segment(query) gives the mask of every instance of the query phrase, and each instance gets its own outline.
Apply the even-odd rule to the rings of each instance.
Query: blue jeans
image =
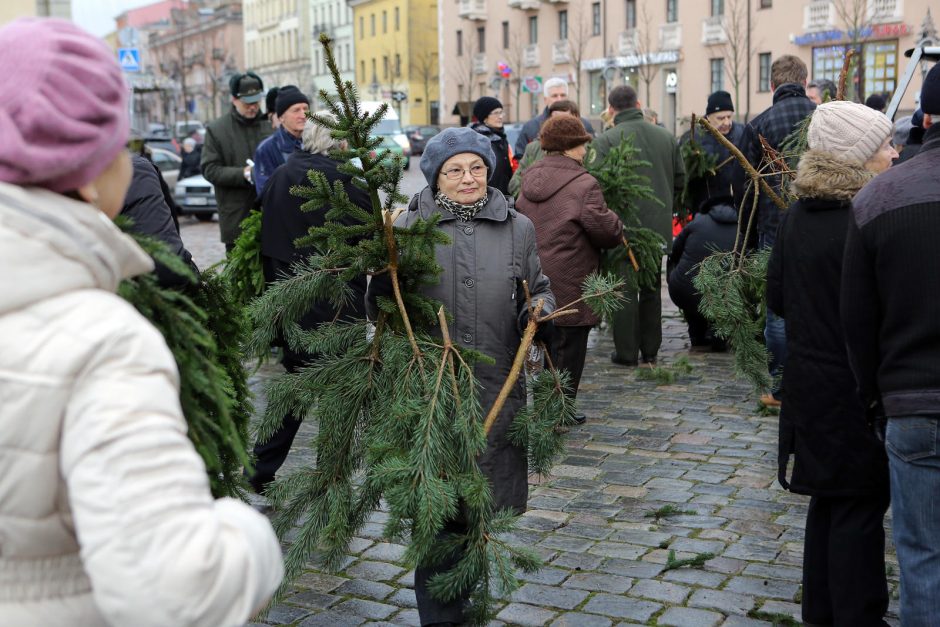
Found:
[[[929,416],[917,416],[890,418],[887,423],[886,446],[889,458],[893,530],[900,568],[901,593],[900,602],[900,617],[904,627],[935,627],[940,619],[940,525],[940,429],[940,414]]]
[[[779,399],[782,373],[787,354],[785,323],[784,319],[779,317],[768,308],[766,314],[765,331],[764,329],[765,344],[770,356],[768,371],[774,379],[771,391],[774,397]],[[775,240],[776,232],[772,233],[760,233],[759,238],[759,248],[772,248]]]

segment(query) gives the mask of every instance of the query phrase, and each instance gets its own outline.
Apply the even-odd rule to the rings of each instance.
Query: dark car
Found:
[[[421,155],[428,140],[440,132],[442,128],[432,125],[422,125],[420,126],[411,126],[405,127],[404,131],[410,144],[411,150],[411,154],[416,155]]]

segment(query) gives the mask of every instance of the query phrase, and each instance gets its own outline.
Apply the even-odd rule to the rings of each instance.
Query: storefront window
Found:
[[[876,42],[865,44],[864,49],[865,55],[864,62],[865,72],[864,89],[863,94],[865,98],[873,94],[892,94],[896,85],[897,55],[897,41],[889,42]]]
[[[598,115],[607,108],[606,95],[606,86],[602,76],[602,72],[600,70],[589,72],[589,83],[590,109],[591,115]]]
[[[812,78],[817,80],[820,79],[827,79],[838,82],[844,60],[846,47],[842,46],[813,47],[813,59]]]

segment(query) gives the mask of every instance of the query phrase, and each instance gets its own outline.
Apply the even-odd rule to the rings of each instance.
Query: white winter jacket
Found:
[[[86,204],[44,190],[0,184],[0,625],[13,627],[126,625],[135,627],[226,626],[243,624],[276,588],[283,574],[280,547],[266,518],[234,499],[212,500],[205,468],[186,436],[178,395],[178,375],[173,358],[159,333],[127,303],[113,293],[121,279],[151,270],[151,259],[100,212]]]

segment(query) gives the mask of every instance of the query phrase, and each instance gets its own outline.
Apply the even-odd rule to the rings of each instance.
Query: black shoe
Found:
[[[586,416],[583,414],[577,414],[573,416],[573,419],[575,423],[575,424],[582,425],[586,423]]]
[[[645,365],[655,366],[657,363],[657,358],[655,355],[650,357],[643,355],[641,358],[642,363]]]
[[[612,363],[624,366],[633,367],[637,366],[638,362],[635,360],[630,360],[622,359],[618,356],[616,352],[611,352],[610,359]]]

